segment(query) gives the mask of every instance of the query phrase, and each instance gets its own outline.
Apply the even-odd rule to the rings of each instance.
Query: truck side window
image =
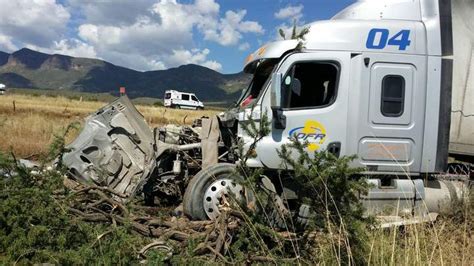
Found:
[[[337,94],[338,72],[338,67],[335,63],[327,62],[302,62],[294,64],[284,81],[285,91],[287,92],[283,101],[283,106],[290,109],[297,108],[307,108],[311,107],[315,108],[319,108],[327,106],[331,104],[335,101]],[[300,88],[295,90],[290,83],[299,81],[300,85]],[[288,76],[290,76],[291,80],[290,82]]]
[[[193,94],[191,97],[191,99],[194,101],[198,101],[197,96],[196,98]]]
[[[396,75],[388,75],[383,78],[382,82],[381,105],[381,112],[384,116],[389,117],[399,117],[403,114],[404,110],[405,86],[405,80],[402,76]]]
[[[190,98],[188,94],[182,94],[181,99],[184,100],[189,100],[189,98]]]

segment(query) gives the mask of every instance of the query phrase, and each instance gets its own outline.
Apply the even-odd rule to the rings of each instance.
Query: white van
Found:
[[[6,91],[6,86],[4,84],[0,84],[0,95],[4,95]]]
[[[180,92],[175,90],[167,90],[166,92],[165,90],[164,102],[164,106],[167,107],[175,108],[182,109],[180,108],[187,109],[204,109],[204,106],[202,102],[197,98],[195,94],[191,93],[184,92]]]

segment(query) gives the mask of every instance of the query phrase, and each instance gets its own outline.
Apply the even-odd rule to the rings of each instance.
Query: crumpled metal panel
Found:
[[[141,189],[153,170],[155,163],[154,140],[152,132],[141,115],[125,95],[110,104],[100,109],[95,113],[86,118],[84,128],[76,139],[66,147],[70,151],[63,155],[62,160],[64,165],[68,167],[70,175],[77,180],[84,183],[89,183],[101,186],[106,186],[117,192],[132,196]]]
[[[203,169],[207,167],[218,163],[218,143],[220,135],[219,124],[218,118],[215,116],[210,119],[202,119],[202,128],[200,136],[201,141],[202,153],[202,167]]]

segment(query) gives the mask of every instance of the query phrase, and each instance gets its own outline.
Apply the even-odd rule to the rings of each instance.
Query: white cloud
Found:
[[[201,51],[196,49],[193,49],[192,51],[181,49],[179,50],[173,50],[173,53],[167,60],[168,63],[175,66],[185,63],[186,64],[201,62],[206,58],[209,53],[209,49],[205,49]]]
[[[78,36],[84,40],[89,41],[95,43],[99,42],[98,27],[94,25],[90,24],[82,24],[84,25],[80,25],[78,29]]]
[[[222,70],[222,65],[218,62],[214,60],[209,60],[211,61],[207,61],[202,64],[201,65],[214,70],[219,72],[220,71]]]
[[[65,39],[55,42],[51,52],[52,53],[67,55],[75,57],[97,58],[97,54],[93,46],[76,39]]]
[[[228,10],[223,17],[219,16],[220,6],[213,0],[197,0],[189,4],[182,4],[174,0],[159,0],[147,9],[149,14],[142,13],[135,21],[125,25],[114,25],[95,23],[84,23],[78,27],[78,35],[83,41],[92,45],[99,56],[118,64],[123,64],[143,70],[151,69],[158,66],[171,67],[189,63],[199,64],[210,67],[219,71],[223,66],[218,62],[206,59],[209,50],[205,49],[198,52],[191,51],[195,46],[193,42],[194,29],[203,34],[205,40],[214,41],[224,46],[237,45],[242,38],[244,34],[261,34],[265,32],[259,22],[244,20],[247,10],[234,11]],[[128,54],[134,54],[141,58],[129,63],[124,62]]]
[[[214,70],[219,71],[222,69],[222,65],[216,61],[208,60],[207,61],[207,57],[211,51],[207,48],[202,50],[197,49],[187,50],[181,49],[177,50],[173,50],[172,55],[164,58],[166,65],[170,67],[174,67],[185,64],[196,64],[205,66]]]
[[[240,51],[245,51],[249,49],[250,48],[250,44],[247,42],[240,44],[238,48]]]
[[[69,9],[71,12],[78,11],[83,15],[88,23],[106,25],[125,25],[135,23],[138,17],[149,15],[150,13],[150,8],[157,0],[104,0],[87,1],[81,0],[68,0],[69,5]]]
[[[18,50],[18,48],[17,46],[13,44],[12,39],[10,36],[8,36],[0,34],[0,51],[5,51],[10,52]]]
[[[52,44],[54,40],[59,39],[65,32],[67,23],[70,18],[70,14],[64,6],[55,2],[55,0],[19,0],[15,1],[7,0],[0,0],[0,34],[6,36],[13,38],[19,43],[36,45],[45,47]]]
[[[146,63],[149,66],[148,69],[158,70],[162,70],[167,69],[167,68],[163,62],[155,60],[147,60]]]
[[[263,28],[258,22],[252,21],[244,21],[239,24],[239,30],[246,33],[248,32],[253,33],[262,34],[265,32]]]
[[[195,6],[197,10],[201,13],[216,14],[218,14],[220,7],[218,3],[214,2],[214,0],[196,0],[195,2]]]
[[[31,44],[26,44],[25,47],[30,49],[44,53],[51,54],[58,54],[70,56],[74,57],[93,58],[101,59],[97,54],[93,46],[90,45],[77,39],[63,39],[59,41],[55,41],[51,47],[43,47]]]
[[[125,26],[109,26],[86,24],[80,26],[78,34],[80,38],[94,46],[99,53],[106,51],[113,51],[126,54],[136,54],[150,57],[170,53],[174,49],[186,46],[192,43],[192,27],[174,26],[172,22],[168,21],[161,24],[155,23],[147,18],[142,18],[133,24]]]
[[[278,12],[274,13],[275,18],[285,20],[285,19],[289,19],[293,20],[294,19],[298,20],[302,18],[303,14],[302,11],[304,7],[303,5],[292,6],[290,5],[286,7],[279,10]]]
[[[224,46],[236,45],[242,37],[242,33],[248,33],[263,34],[264,30],[262,26],[257,22],[253,21],[242,21],[248,11],[245,10],[241,10],[237,12],[231,11],[227,11],[224,18],[221,18],[218,24],[213,24],[214,28],[210,25],[206,25],[207,27],[203,32],[206,40],[214,41]]]
[[[58,53],[83,57],[98,57],[116,64],[140,70],[162,69],[190,63],[206,66],[216,70],[222,70],[222,64],[209,58],[210,50],[201,48],[196,50],[196,34],[208,41],[215,42],[223,46],[236,46],[240,49],[248,49],[248,43],[239,44],[246,34],[260,35],[264,33],[263,27],[256,21],[246,20],[247,10],[228,10],[224,12],[215,0],[198,0],[188,1],[168,0],[130,0],[97,1],[67,0],[65,6],[57,0],[0,0],[0,49],[12,51],[25,46],[49,53]],[[68,25],[75,27],[67,29]]]
[[[158,58],[152,58],[138,54],[132,53],[127,54],[127,53],[118,52],[112,50],[108,51],[102,51],[100,55],[101,58],[110,62],[116,65],[123,66],[136,70],[140,71],[155,70],[162,70],[168,68],[168,66]]]

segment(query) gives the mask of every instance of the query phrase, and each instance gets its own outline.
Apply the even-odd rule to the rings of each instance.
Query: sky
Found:
[[[141,71],[160,70],[191,63],[205,66],[223,73],[235,73],[241,71],[245,57],[264,44],[281,38],[277,33],[279,28],[289,31],[294,21],[301,25],[317,20],[328,19],[356,0],[153,0],[0,0],[0,51],[13,52],[24,47],[51,54],[56,53],[78,57],[97,58],[122,66]]]

